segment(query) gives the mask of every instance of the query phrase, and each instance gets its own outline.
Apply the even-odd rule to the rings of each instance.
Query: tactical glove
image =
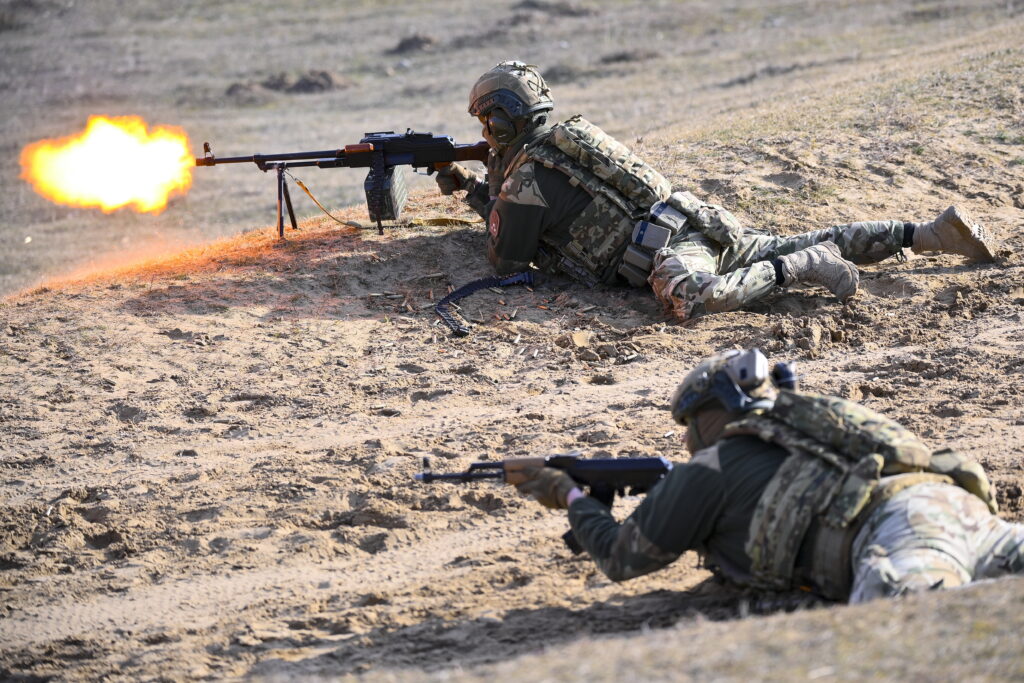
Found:
[[[451,163],[438,170],[435,180],[442,194],[446,195],[450,195],[459,190],[467,190],[470,180],[479,180],[476,174],[471,172],[461,165],[457,163]]]
[[[551,467],[530,467],[522,469],[519,473],[526,480],[516,484],[517,490],[522,494],[533,498],[546,507],[553,509],[564,509],[568,508],[567,497],[569,492],[577,486],[573,479],[562,470]]]
[[[859,272],[854,264],[844,259],[838,246],[832,242],[824,242],[778,258],[782,267],[783,287],[796,283],[817,284],[825,287],[841,301],[845,301],[856,293],[859,282]]]

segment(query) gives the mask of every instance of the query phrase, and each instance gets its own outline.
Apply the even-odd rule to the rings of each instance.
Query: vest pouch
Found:
[[[998,506],[991,483],[980,464],[954,450],[947,448],[935,451],[932,455],[928,471],[949,476],[960,487],[975,495],[985,503],[993,514],[998,514]]]
[[[598,281],[607,283],[613,280],[625,249],[630,240],[634,220],[623,213],[619,207],[605,195],[596,195],[579,216],[573,222],[567,229],[572,237],[571,242],[558,248],[592,274]]]
[[[684,191],[678,191],[672,193],[665,201],[666,204],[691,220],[695,219],[698,211],[704,204],[690,192]]]
[[[932,452],[919,439],[900,424],[862,405],[838,397],[784,390],[779,393],[772,414],[776,418],[852,461],[857,461],[865,456],[875,454],[882,456],[884,463],[883,474],[889,475],[922,470],[928,467]]]
[[[871,454],[857,461],[849,470],[833,500],[824,516],[825,524],[837,528],[844,528],[857,517],[867,504],[880,479],[884,460],[879,454]]]
[[[651,222],[664,227],[672,231],[673,235],[678,234],[686,229],[689,219],[687,215],[674,206],[667,200],[657,202],[651,209],[649,219]],[[674,195],[682,194],[684,193],[674,193]],[[696,198],[692,198],[696,202]]]
[[[693,227],[704,235],[725,247],[736,245],[743,234],[744,230],[738,219],[721,206],[705,204],[688,192],[675,192],[666,201],[674,208],[689,218]]]
[[[644,272],[645,276],[650,273],[653,267],[653,258],[651,252],[631,244],[632,245],[628,245],[623,255],[623,262],[634,266]]]
[[[715,205],[705,205],[698,211],[696,221],[704,235],[726,247],[734,245],[738,242],[743,233],[743,228],[739,221],[728,211],[722,207]]]
[[[632,233],[632,239],[633,243],[650,250],[655,251],[666,247],[674,233],[669,229],[649,221],[638,221],[635,226]]]
[[[642,287],[646,285],[648,280],[649,271],[645,271],[629,263],[624,261],[618,266],[617,273],[622,277],[633,287]]]

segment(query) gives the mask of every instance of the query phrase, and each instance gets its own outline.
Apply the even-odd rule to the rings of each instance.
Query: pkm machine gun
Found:
[[[474,160],[486,162],[490,150],[485,140],[474,144],[457,144],[451,137],[410,131],[403,134],[390,131],[368,133],[356,144],[351,144],[339,149],[276,154],[256,154],[244,156],[218,158],[214,155],[208,142],[204,142],[204,157],[194,159],[197,166],[214,166],[224,164],[253,163],[264,172],[275,170],[277,180],[277,226],[279,238],[284,238],[284,208],[288,213],[292,228],[298,228],[285,176],[287,169],[305,167],[332,168],[368,168],[369,172],[364,183],[367,206],[370,219],[376,222],[379,234],[383,234],[383,220],[398,220],[407,198],[407,190],[400,166],[411,166],[415,169],[425,169],[428,175],[450,163]]]

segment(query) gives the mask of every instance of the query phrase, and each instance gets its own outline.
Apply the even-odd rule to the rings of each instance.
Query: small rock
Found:
[[[173,328],[175,329],[161,331],[157,333],[166,336],[173,340],[192,340],[196,333],[183,331],[179,328]]]
[[[608,424],[599,424],[595,428],[580,435],[580,440],[590,444],[605,443],[615,441],[618,436],[618,430],[614,425]]]
[[[418,374],[426,372],[426,368],[412,363],[406,363],[396,366],[401,370],[408,373],[413,374]]]
[[[591,343],[593,336],[593,332],[582,330],[584,331],[579,331],[573,332],[571,336],[572,344],[577,348],[581,348],[588,347]]]
[[[584,361],[592,362],[601,360],[601,356],[594,351],[590,349],[585,349],[579,354],[579,358]]]
[[[415,403],[423,400],[430,401],[452,393],[451,390],[445,389],[435,389],[437,390],[423,391],[419,391],[413,392],[410,396],[411,403]]]
[[[118,420],[131,424],[135,424],[145,419],[145,414],[141,409],[124,403],[118,402],[113,406],[112,410]]]
[[[602,374],[594,375],[590,380],[590,384],[601,385],[612,385],[616,383],[616,379],[612,374],[608,373],[609,374]]]
[[[429,35],[417,33],[406,37],[400,40],[389,52],[391,54],[403,54],[433,49],[437,43],[436,39]]]
[[[378,474],[385,473],[403,465],[407,462],[407,458],[397,457],[389,457],[382,461],[374,464],[367,469],[367,474]]]
[[[193,449],[183,449],[175,452],[175,456],[188,457],[198,457],[198,452]]]

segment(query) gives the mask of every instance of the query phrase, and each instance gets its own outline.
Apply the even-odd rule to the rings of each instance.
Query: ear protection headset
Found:
[[[715,398],[729,412],[738,413],[771,407],[774,399],[753,397],[746,392],[757,388],[769,380],[776,388],[794,390],[797,384],[794,364],[782,362],[769,369],[768,359],[757,349],[730,351],[716,369],[689,376],[679,388],[672,401],[672,413],[675,420],[682,424],[703,405]]]
[[[505,144],[511,143],[515,139],[519,133],[515,124],[511,117],[502,109],[496,107],[489,112],[484,118],[483,122],[486,126],[490,134],[498,143]]]

